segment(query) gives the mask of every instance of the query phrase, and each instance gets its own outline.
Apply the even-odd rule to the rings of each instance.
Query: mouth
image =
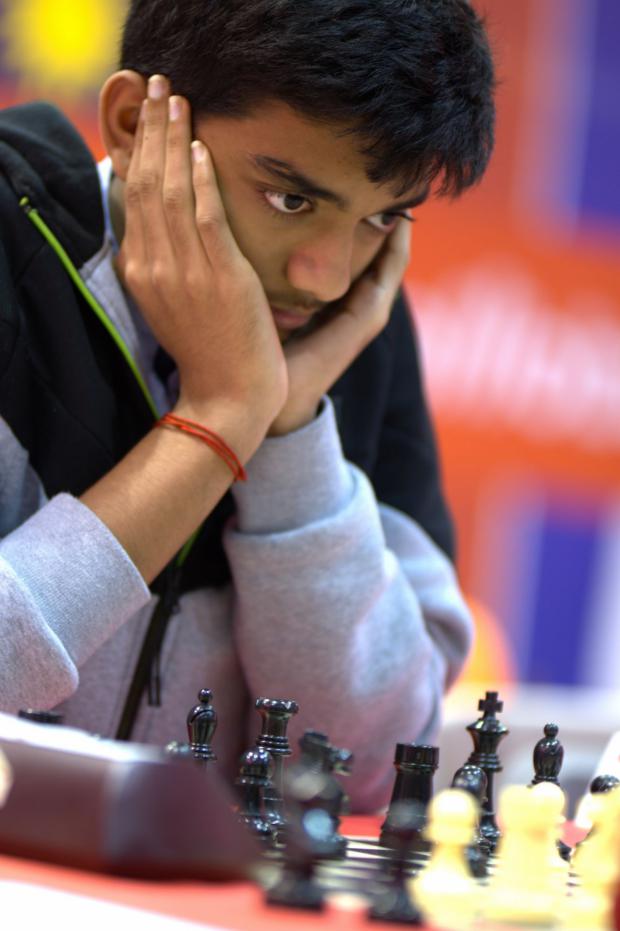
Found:
[[[282,308],[270,305],[270,307],[274,320],[278,329],[285,330],[296,330],[306,325],[317,311],[301,311]]]

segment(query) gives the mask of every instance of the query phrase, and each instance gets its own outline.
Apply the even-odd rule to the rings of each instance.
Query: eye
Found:
[[[307,198],[301,195],[269,191],[264,191],[264,196],[269,204],[276,210],[281,213],[290,215],[305,212],[309,209],[311,209],[311,205]]]
[[[375,229],[383,233],[391,233],[396,226],[399,219],[402,218],[412,222],[413,218],[409,213],[403,212],[386,212],[377,214],[367,218],[367,222]]]

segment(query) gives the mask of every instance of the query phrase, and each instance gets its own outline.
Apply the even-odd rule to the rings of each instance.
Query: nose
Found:
[[[298,292],[310,294],[320,303],[329,303],[337,300],[346,294],[351,284],[352,276],[353,241],[351,237],[340,236],[317,239],[311,243],[306,242],[297,247],[290,255],[287,268],[287,277],[290,284]]]

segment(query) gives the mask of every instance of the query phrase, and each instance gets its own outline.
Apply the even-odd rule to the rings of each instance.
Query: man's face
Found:
[[[278,333],[283,341],[309,324],[310,319],[325,306],[343,297],[353,283],[374,259],[401,216],[427,196],[421,185],[397,199],[389,185],[375,185],[367,179],[363,157],[357,151],[355,135],[338,135],[335,129],[306,120],[282,103],[266,103],[246,118],[206,117],[196,120],[196,136],[207,144],[213,156],[225,209],[237,243],[259,276],[272,309]]]

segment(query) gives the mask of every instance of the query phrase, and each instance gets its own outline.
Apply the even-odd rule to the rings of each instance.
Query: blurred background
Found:
[[[487,18],[499,72],[497,146],[489,172],[478,189],[453,203],[435,202],[420,209],[407,285],[415,308],[431,405],[435,414],[447,491],[458,526],[460,577],[476,612],[479,634],[477,650],[451,704],[452,720],[474,719],[476,706],[463,701],[464,690],[497,687],[511,700],[513,729],[542,731],[542,724],[557,717],[585,770],[611,730],[620,728],[620,333],[620,4],[613,0],[478,0],[474,4]],[[114,65],[125,0],[0,0],[0,106],[39,96],[56,101],[80,127],[97,157],[102,154],[96,126],[97,87]]]

